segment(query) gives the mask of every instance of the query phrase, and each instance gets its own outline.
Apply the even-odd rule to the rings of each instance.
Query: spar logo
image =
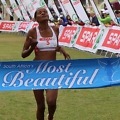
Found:
[[[99,28],[93,28],[83,27],[78,38],[76,42],[76,44],[81,46],[86,47],[92,48],[94,45],[96,41],[96,38],[100,30]]]
[[[30,23],[31,22],[21,22],[18,29],[19,31],[23,30],[23,31],[27,29],[29,27]]]
[[[63,30],[63,31],[60,37],[59,42],[70,43],[70,42],[76,32],[77,28],[78,27],[65,27]]]
[[[8,22],[1,22],[0,28],[3,30],[10,31],[11,31],[13,27],[15,24],[15,22],[10,22],[12,21]]]
[[[110,29],[107,35],[106,36],[106,37],[102,45],[102,46],[110,48],[118,50],[116,49],[120,49],[120,30],[118,30]]]

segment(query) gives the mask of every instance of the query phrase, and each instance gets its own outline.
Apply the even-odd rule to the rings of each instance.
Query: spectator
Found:
[[[105,9],[101,9],[100,14],[102,19],[103,17],[104,19],[104,13],[102,13],[106,10]]]
[[[107,10],[103,11],[104,17],[105,18],[97,18],[106,26],[112,25],[111,24],[111,22],[112,20],[109,14],[109,12],[110,11]]]
[[[69,15],[66,16],[67,22],[68,25],[72,25],[74,22]]]
[[[98,19],[95,14],[96,13],[92,12],[90,13],[91,25],[95,26],[99,26],[100,25]]]
[[[115,15],[117,19],[118,24],[120,24],[120,11],[116,10],[115,13]]]
[[[68,22],[65,16],[64,15],[60,15],[58,19],[59,24],[65,26],[67,26]]]

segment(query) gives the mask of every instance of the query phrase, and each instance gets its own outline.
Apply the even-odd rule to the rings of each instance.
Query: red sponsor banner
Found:
[[[76,26],[72,27],[74,26],[68,26],[64,28],[60,37],[59,38],[59,42],[61,43],[65,43],[70,44],[71,40],[73,37],[73,36],[75,33],[77,29],[77,27]]]
[[[19,26],[18,31],[25,31],[26,29],[30,24],[30,22],[21,22]]]
[[[96,38],[100,30],[98,27],[83,27],[78,38],[76,42],[77,45],[80,46],[84,47],[93,48],[94,45],[96,41]]]
[[[102,45],[104,47],[105,47],[117,50],[118,49],[120,49],[120,30],[110,29],[107,34]]]
[[[0,31],[8,31],[8,32],[12,31],[15,24],[15,22],[13,21],[4,21],[2,22],[1,20],[0,25]]]

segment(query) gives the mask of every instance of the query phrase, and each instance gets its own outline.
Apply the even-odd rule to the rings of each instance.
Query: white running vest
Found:
[[[52,31],[53,35],[52,37],[42,37],[39,31],[39,29],[40,28],[36,27],[37,36],[37,40],[38,44],[36,45],[36,49],[40,51],[54,51],[56,49],[57,45],[57,38],[55,33],[53,29],[50,27]],[[46,32],[46,34],[47,34],[47,33]]]

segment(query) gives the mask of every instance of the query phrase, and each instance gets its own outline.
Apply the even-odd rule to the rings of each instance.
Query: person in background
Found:
[[[67,21],[67,25],[73,25],[74,23],[74,22],[68,14],[66,17]]]
[[[101,9],[100,12],[101,18],[104,18],[104,13],[102,13],[106,10],[105,9]]]
[[[120,24],[120,11],[117,10],[114,12],[117,19],[118,24]]]
[[[90,15],[91,25],[95,26],[99,26],[100,24],[97,17],[94,12],[91,12]]]
[[[109,14],[109,12],[110,11],[107,10],[103,11],[104,17],[105,18],[100,18],[98,17],[99,20],[106,26],[110,26],[111,24],[112,19],[111,18]]]
[[[35,56],[34,60],[51,60],[56,60],[57,51],[58,53],[59,51],[63,55],[66,60],[69,59],[70,59],[70,55],[60,46],[59,45],[58,38],[59,32],[59,28],[55,26],[49,26],[48,20],[49,22],[49,17],[48,13],[46,9],[41,7],[37,9],[34,15],[35,20],[37,21],[39,25],[38,26],[31,29],[29,31],[26,37],[26,38],[21,55],[24,58],[28,57],[34,50]],[[45,89],[47,90],[41,89],[43,90],[33,90],[35,98],[37,105],[37,109],[36,116],[37,120],[44,120],[45,104],[45,98],[48,106],[48,120],[53,120],[54,114],[56,110],[56,105],[58,93],[58,90],[56,89]],[[46,91],[46,98],[44,95],[44,91]]]
[[[68,22],[65,16],[64,15],[60,15],[58,18],[58,22],[60,25],[67,26],[68,24]]]

